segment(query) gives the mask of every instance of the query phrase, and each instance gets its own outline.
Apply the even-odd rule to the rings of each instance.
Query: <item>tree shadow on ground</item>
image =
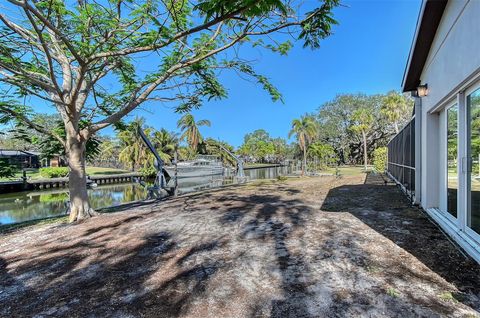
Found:
[[[277,195],[262,194],[248,195],[240,195],[233,194],[216,199],[219,204],[228,200],[230,206],[219,218],[220,224],[231,225],[241,221],[245,218],[240,236],[244,240],[258,240],[264,242],[272,241],[272,249],[281,277],[281,288],[283,292],[283,299],[272,300],[270,317],[311,317],[308,307],[307,300],[310,294],[307,287],[313,283],[304,278],[310,273],[309,266],[301,254],[290,251],[288,240],[293,238],[294,233],[307,222],[308,217],[312,214],[313,210],[301,200],[295,199],[288,200]],[[297,189],[282,187],[281,190],[291,194],[300,193]],[[252,306],[252,316],[259,315],[256,308]]]
[[[368,174],[364,184],[356,185],[344,185],[331,189],[328,193],[322,205],[321,210],[329,212],[348,212],[377,232],[387,238],[412,255],[431,270],[436,273],[463,292],[475,295],[480,295],[480,265],[459,250],[427,215],[417,208],[411,207],[409,201],[396,186],[385,182],[381,175]],[[455,298],[474,308],[479,309],[480,304],[471,302],[459,293]],[[429,279],[417,273],[409,272],[413,275],[417,275],[419,279]],[[392,281],[396,274],[392,269]]]
[[[344,185],[330,190],[322,206],[323,211],[350,213],[357,218],[319,211],[316,201],[324,198],[315,194],[308,196],[293,186],[275,184],[244,192],[226,191],[190,195],[153,204],[149,210],[132,216],[126,213],[99,217],[76,227],[67,227],[68,234],[47,236],[38,246],[28,243],[29,251],[0,258],[0,291],[0,301],[9,305],[0,307],[0,316],[62,316],[66,317],[113,316],[177,317],[195,313],[211,303],[231,309],[237,306],[238,294],[226,297],[222,304],[212,291],[219,285],[241,285],[241,275],[231,278],[232,267],[247,265],[251,259],[241,259],[247,247],[263,245],[268,257],[252,260],[257,263],[265,260],[272,264],[260,264],[267,273],[263,278],[274,277],[275,290],[280,292],[272,296],[264,286],[254,285],[245,298],[251,302],[249,312],[252,316],[291,317],[337,317],[371,315],[379,304],[385,305],[387,316],[415,316],[416,312],[408,311],[420,301],[413,296],[385,298],[386,290],[377,283],[382,279],[373,279],[375,265],[383,265],[387,283],[394,285],[394,279],[402,280],[401,274],[416,275],[424,281],[421,271],[412,271],[406,264],[403,272],[397,269],[403,264],[376,264],[375,256],[365,250],[366,237],[352,231],[344,231],[343,225],[355,229],[365,224],[407,251],[450,282],[478,293],[478,271],[453,248],[432,223],[421,213],[409,207],[408,203],[395,187],[387,186],[375,178],[362,185]],[[365,290],[354,286],[337,286],[331,276],[332,272],[348,278],[340,282],[369,282]],[[421,308],[429,308],[434,303],[446,317],[454,306],[444,306],[432,297]],[[167,219],[179,215],[178,219],[166,226],[159,227]],[[437,255],[425,242],[430,242],[435,250],[448,256]],[[315,307],[324,306],[325,311],[319,314]],[[204,226],[203,236],[195,235]]]
[[[0,317],[42,315],[60,317],[113,316],[143,315],[154,316],[161,312],[163,316],[174,317],[181,315],[197,297],[201,297],[209,278],[213,276],[222,265],[222,260],[209,260],[191,265],[184,262],[196,254],[220,248],[223,243],[215,240],[185,248],[179,247],[171,233],[159,231],[124,245],[124,249],[109,249],[108,244],[112,236],[97,237],[93,242],[88,240],[88,234],[78,241],[54,249],[46,247],[48,252],[40,253],[28,259],[26,255],[9,260],[11,264],[16,264],[15,271],[12,275],[7,269],[6,261],[0,258],[0,299],[5,306],[0,307]]]

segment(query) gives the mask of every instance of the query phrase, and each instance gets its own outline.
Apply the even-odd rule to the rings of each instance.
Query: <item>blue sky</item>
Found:
[[[299,41],[286,57],[258,48],[241,47],[240,54],[242,58],[255,61],[254,66],[258,73],[267,76],[283,95],[284,103],[272,101],[268,93],[255,83],[243,80],[232,73],[222,74],[221,79],[230,94],[225,100],[207,102],[201,109],[191,111],[197,119],[208,119],[212,122],[212,127],[202,127],[201,131],[204,136],[226,141],[237,147],[242,143],[245,134],[261,128],[269,132],[271,136],[287,138],[292,119],[299,117],[307,112],[314,112],[325,102],[331,100],[339,93],[364,93],[369,94],[382,93],[399,89],[413,36],[420,6],[422,0],[402,0],[364,1],[342,1],[343,5],[335,9],[335,17],[340,23],[333,28],[334,34],[322,42],[320,50],[303,49]],[[145,117],[148,125],[159,129],[163,127],[171,131],[177,131],[176,122],[182,116],[163,104],[147,104],[127,117],[127,121],[139,115]],[[114,134],[113,129],[107,128],[100,133],[104,134]],[[42,106],[48,112],[52,112],[53,108]],[[317,2],[307,0],[309,6]]]
[[[361,92],[369,94],[382,93],[392,90],[399,90],[407,58],[414,32],[421,1],[383,1],[344,1],[344,6],[336,9],[336,18],[340,24],[334,27],[334,34],[323,42],[319,50],[303,49],[299,42],[287,57],[255,49],[243,49],[243,56],[256,59],[255,67],[261,73],[267,76],[283,95],[284,103],[272,102],[268,94],[259,86],[232,75],[223,76],[223,82],[230,93],[228,99],[206,103],[201,109],[192,112],[197,119],[209,119],[213,126],[201,128],[203,135],[227,141],[235,146],[239,146],[242,142],[245,134],[259,128],[265,129],[274,137],[287,137],[292,120],[307,112],[312,112],[325,102],[330,100],[340,93],[354,93]],[[176,130],[176,122],[181,115],[161,105],[147,105],[144,110],[136,111],[131,117],[138,115],[147,117],[147,124],[157,128],[164,127],[170,130]]]

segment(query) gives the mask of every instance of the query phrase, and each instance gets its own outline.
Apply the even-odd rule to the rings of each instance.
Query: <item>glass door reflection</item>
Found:
[[[468,154],[469,160],[467,177],[469,198],[467,216],[467,226],[478,234],[480,234],[480,153],[480,88],[467,97],[468,135]]]
[[[447,212],[456,218],[457,216],[457,204],[458,182],[458,143],[458,106],[455,105],[447,109],[447,179]]]

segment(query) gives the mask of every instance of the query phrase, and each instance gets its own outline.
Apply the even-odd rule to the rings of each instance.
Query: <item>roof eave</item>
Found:
[[[414,39],[410,51],[408,61],[406,66],[402,83],[402,92],[414,91],[420,83],[420,77],[426,61],[437,30],[439,25],[448,0],[423,0],[422,5],[417,23]]]

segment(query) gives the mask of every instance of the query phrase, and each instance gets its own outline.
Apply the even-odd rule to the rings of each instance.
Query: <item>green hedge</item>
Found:
[[[373,163],[375,171],[379,173],[384,173],[387,168],[388,152],[388,148],[386,147],[378,147],[373,153]]]
[[[39,172],[40,172],[41,177],[48,178],[52,178],[65,177],[68,175],[69,169],[66,167],[48,167],[46,168],[40,168]]]

